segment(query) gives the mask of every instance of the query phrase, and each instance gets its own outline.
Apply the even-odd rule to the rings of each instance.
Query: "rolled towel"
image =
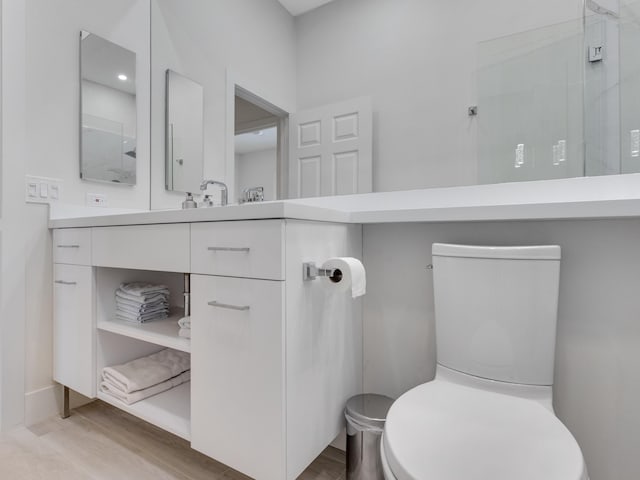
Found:
[[[191,338],[191,329],[189,328],[180,328],[178,333],[179,337],[187,338]]]
[[[144,357],[119,365],[104,368],[102,372],[103,381],[108,382],[124,393],[130,393],[148,388],[168,380],[190,369],[190,357],[189,353],[179,351],[167,348],[151,355]]]
[[[186,329],[190,329],[191,323],[190,316],[185,316],[187,317],[183,317],[178,320],[178,325],[182,328]]]
[[[119,389],[110,382],[105,380],[100,385],[100,390],[108,394],[129,405],[144,399],[163,392],[175,387],[190,380],[190,370],[183,373],[166,381],[150,387],[130,393],[125,393]]]

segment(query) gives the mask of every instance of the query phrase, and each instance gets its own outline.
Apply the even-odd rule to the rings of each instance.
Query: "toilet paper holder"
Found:
[[[306,281],[310,280],[314,280],[318,277],[327,277],[336,283],[342,280],[342,272],[338,269],[325,269],[317,267],[315,263],[311,262],[304,262],[303,265],[303,280]]]

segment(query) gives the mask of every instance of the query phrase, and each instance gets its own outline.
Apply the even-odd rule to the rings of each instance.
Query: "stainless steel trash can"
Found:
[[[347,425],[347,447],[346,451],[347,463],[347,480],[384,480],[380,454],[381,440],[387,413],[394,400],[386,396],[374,394],[362,394],[350,398],[346,404],[345,413]]]

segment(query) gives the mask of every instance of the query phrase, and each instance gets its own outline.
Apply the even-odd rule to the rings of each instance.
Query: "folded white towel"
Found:
[[[178,320],[178,325],[182,328],[189,329],[191,325],[190,315],[185,317],[183,317]]]
[[[168,313],[164,312],[157,312],[149,314],[136,314],[128,312],[116,311],[115,317],[118,320],[126,321],[136,323],[145,323],[157,320],[160,320],[168,318]]]
[[[116,290],[115,294],[116,300],[123,299],[134,303],[139,305],[144,304],[151,303],[159,301],[167,301],[169,296],[168,293],[155,293],[143,296],[132,295],[120,290]]]
[[[151,302],[139,303],[141,302],[135,302],[125,299],[116,296],[116,305],[121,306],[126,306],[133,309],[138,310],[145,310],[154,308],[160,306],[169,306],[167,299],[163,299]]]
[[[100,390],[108,394],[129,405],[144,399],[163,392],[175,387],[190,380],[190,370],[183,373],[166,381],[142,390],[140,390],[130,393],[125,393],[108,381],[101,382],[100,386]]]
[[[169,304],[162,304],[153,306],[146,308],[140,307],[136,308],[128,305],[117,303],[116,307],[118,311],[128,312],[135,314],[145,314],[161,312],[169,312]]]
[[[191,329],[189,328],[180,328],[178,333],[179,337],[187,338],[191,338]]]
[[[124,364],[104,368],[102,372],[103,380],[111,384],[124,393],[130,393],[148,388],[168,380],[190,369],[190,357],[189,353],[179,351],[167,348],[151,355]]]
[[[167,286],[163,285],[152,284],[144,282],[132,282],[128,283],[124,283],[119,286],[120,290],[125,293],[136,296],[147,296],[151,294],[164,293],[168,295],[169,294],[169,290]]]

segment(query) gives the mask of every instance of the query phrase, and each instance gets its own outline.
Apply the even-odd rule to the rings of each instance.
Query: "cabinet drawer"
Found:
[[[92,229],[92,253],[93,265],[98,266],[158,271],[189,272],[189,240],[190,236],[188,224],[168,224],[166,225],[148,225],[113,227],[98,227]]]
[[[284,282],[238,278],[192,275],[191,285],[192,299],[191,403],[192,433],[191,441],[194,448],[254,478],[267,479],[285,479],[284,455],[284,365],[283,318]]]
[[[280,220],[267,220],[263,221],[246,221],[203,223],[191,224],[191,272],[196,273],[240,277],[280,280],[284,280],[284,222]]]
[[[55,263],[73,264],[80,265],[91,265],[91,228],[74,228],[72,229],[55,229],[53,232],[53,259]]]
[[[53,376],[56,381],[92,399],[96,396],[96,387],[94,305],[94,284],[92,267],[71,265],[55,264],[54,269],[54,304],[53,327],[54,336],[53,354]]]

